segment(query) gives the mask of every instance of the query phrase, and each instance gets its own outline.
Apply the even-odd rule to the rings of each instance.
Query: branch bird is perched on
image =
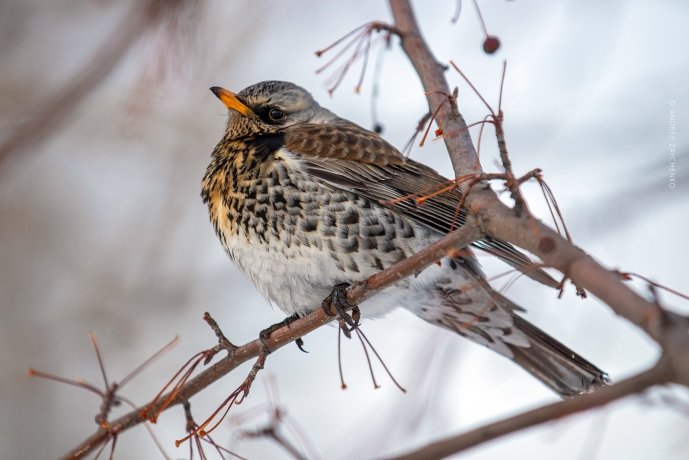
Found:
[[[210,90],[231,110],[225,134],[214,150],[202,184],[202,194],[216,232],[232,261],[251,279],[263,295],[289,315],[305,313],[317,307],[336,285],[361,280],[419,251],[464,222],[466,210],[456,213],[462,196],[456,190],[426,200],[423,205],[402,197],[434,189],[449,182],[435,171],[404,156],[381,137],[322,108],[306,90],[288,82],[266,81],[251,86],[236,94],[216,86]],[[446,258],[414,277],[403,280],[359,306],[365,316],[381,315],[397,307],[405,308],[427,321],[455,332],[512,359],[560,395],[567,396],[589,391],[608,382],[605,373],[518,315],[519,307],[490,288],[474,256],[468,249],[459,256]],[[486,238],[473,244],[524,271],[529,276],[551,286],[556,282],[541,269],[533,270],[530,260],[506,242]]]

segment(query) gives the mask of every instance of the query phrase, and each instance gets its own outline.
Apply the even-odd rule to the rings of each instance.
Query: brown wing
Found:
[[[341,124],[323,125],[299,125],[288,128],[284,134],[284,147],[291,152],[301,154],[305,169],[315,177],[338,188],[352,191],[370,200],[390,207],[423,225],[445,234],[465,223],[466,209],[458,210],[462,194],[455,191],[440,194],[419,204],[415,198],[440,190],[452,182],[423,164],[405,158],[400,152],[377,135],[356,125],[346,122]],[[507,263],[522,271],[528,276],[548,286],[556,287],[558,283],[542,269],[533,270],[533,262],[509,243],[490,238],[474,242],[474,246],[500,258]]]
[[[402,165],[406,161],[403,155],[379,136],[352,123],[344,121],[336,124],[303,124],[290,127],[284,131],[284,141],[287,149],[308,156],[348,160],[381,166],[396,164]]]

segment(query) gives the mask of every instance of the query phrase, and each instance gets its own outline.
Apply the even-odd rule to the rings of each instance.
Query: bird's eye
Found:
[[[282,110],[275,108],[269,110],[269,117],[273,120],[275,121],[280,120],[285,117],[284,116],[284,112]]]

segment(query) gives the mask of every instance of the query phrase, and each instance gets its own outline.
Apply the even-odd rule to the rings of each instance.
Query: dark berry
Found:
[[[498,50],[500,46],[500,40],[495,36],[488,35],[485,39],[483,43],[483,49],[485,53],[490,54],[494,54]]]

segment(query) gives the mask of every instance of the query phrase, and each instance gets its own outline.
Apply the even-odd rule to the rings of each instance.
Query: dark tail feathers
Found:
[[[514,361],[520,365],[554,391],[564,397],[571,397],[583,393],[588,393],[611,382],[606,373],[565,346],[561,343],[521,317],[513,314],[514,326],[522,331],[529,339],[531,344],[530,348],[522,348],[514,345],[510,347],[514,355]]]

